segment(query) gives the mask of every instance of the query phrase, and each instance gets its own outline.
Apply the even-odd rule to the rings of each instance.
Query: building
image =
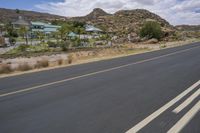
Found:
[[[13,22],[12,21],[13,28],[18,29],[22,28],[20,27],[25,27],[29,29],[30,27],[30,23],[22,18],[23,17],[19,16],[17,21]]]
[[[86,33],[87,32],[98,33],[102,33],[103,31],[101,29],[97,28],[92,25],[86,25],[85,28]]]
[[[34,32],[42,32],[46,34],[50,34],[50,33],[58,31],[59,28],[61,28],[61,26],[52,25],[47,23],[39,22],[31,22],[31,31]]]
[[[27,27],[28,30],[32,32],[42,32],[46,34],[51,34],[49,33],[55,32],[60,28],[62,27],[60,26],[52,25],[48,23],[40,22],[29,22],[23,19],[23,17],[19,16],[18,20],[14,22],[12,22],[13,27],[16,29],[20,29],[22,27]]]

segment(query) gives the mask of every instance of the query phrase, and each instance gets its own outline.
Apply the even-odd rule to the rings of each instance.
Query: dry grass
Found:
[[[17,69],[19,71],[27,71],[32,69],[31,66],[28,65],[28,63],[22,63],[24,64],[20,64]]]
[[[68,56],[68,64],[71,64],[73,61],[73,56],[74,55],[70,54]]]
[[[12,70],[10,65],[8,64],[1,64],[0,67],[0,74],[3,74],[10,73],[14,70]]]
[[[57,63],[58,61],[58,65],[62,65],[63,63],[63,59],[58,59]]]
[[[35,68],[44,68],[49,66],[49,61],[45,59],[41,60],[36,62],[38,63],[35,65]]]

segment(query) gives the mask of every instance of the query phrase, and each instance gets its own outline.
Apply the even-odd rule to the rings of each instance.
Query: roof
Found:
[[[71,32],[67,35],[70,37],[76,37],[78,35],[76,33],[72,32]]]
[[[31,22],[31,25],[40,26],[44,26],[46,28],[61,28],[61,26],[53,25],[41,22]]]
[[[14,25],[20,25],[29,26],[30,24],[30,23],[26,21],[20,16],[19,16],[18,20],[14,22],[11,23]]]
[[[84,29],[88,32],[102,32],[102,30],[91,25],[86,25],[86,29]]]

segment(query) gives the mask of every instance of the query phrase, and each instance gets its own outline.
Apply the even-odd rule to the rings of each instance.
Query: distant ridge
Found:
[[[32,11],[19,10],[19,13],[17,13],[17,11],[13,9],[10,9],[0,8],[0,22],[4,22],[13,21],[17,19],[19,17],[17,16],[22,16],[26,19],[31,21],[36,20],[34,21],[40,20],[41,22],[41,20],[45,21],[49,21],[53,20],[58,19],[64,20],[68,18],[62,16],[50,14],[48,13],[43,13]]]

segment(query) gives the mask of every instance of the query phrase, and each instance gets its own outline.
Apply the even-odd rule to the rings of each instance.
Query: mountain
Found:
[[[107,13],[101,9],[97,8],[98,9],[95,9],[89,14],[83,17],[75,17],[68,20],[75,21],[81,21],[85,22],[89,24],[92,24],[108,32],[113,32],[120,35],[126,35],[131,33],[136,34],[142,26],[145,21],[155,21],[159,23],[160,23],[161,27],[162,27],[163,31],[168,32],[172,32],[174,31],[174,27],[171,25],[164,19],[157,15],[153,13],[143,9],[127,10],[122,10],[112,14]]]
[[[46,13],[42,13],[33,11],[29,11],[21,10],[15,9],[17,10],[10,9],[0,8],[0,22],[2,22],[15,21],[19,16],[23,16],[26,20],[35,21],[49,21],[57,19],[60,20],[65,20],[66,18],[66,17],[55,15],[50,14]]]
[[[35,20],[42,21],[48,21],[57,20],[72,21],[76,21],[85,22],[85,23],[94,25],[104,31],[113,33],[119,37],[123,38],[127,38],[128,33],[129,34],[134,36],[138,36],[139,31],[141,28],[144,22],[149,21],[154,21],[158,22],[161,26],[166,36],[172,35],[176,29],[171,25],[166,20],[155,14],[147,10],[142,9],[128,10],[120,10],[113,14],[110,14],[99,8],[94,9],[92,12],[85,16],[79,17],[73,17],[69,18],[56,15],[54,15],[46,13],[42,13],[31,11],[26,11],[20,10],[20,11],[8,9],[4,9],[0,8],[0,21],[12,21],[16,20],[18,16],[22,16],[28,20],[33,21],[37,21]]]
[[[177,29],[181,31],[200,31],[200,25],[177,25],[176,28]]]

